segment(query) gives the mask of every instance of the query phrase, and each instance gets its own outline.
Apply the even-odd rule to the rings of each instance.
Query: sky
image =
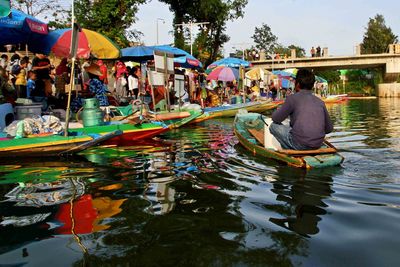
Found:
[[[234,48],[243,49],[251,47],[254,43],[252,37],[255,27],[259,27],[264,23],[270,26],[272,33],[278,37],[278,42],[285,46],[293,44],[304,48],[308,55],[312,46],[328,47],[328,55],[339,56],[353,55],[355,51],[355,46],[363,41],[363,35],[369,19],[375,17],[376,14],[383,14],[387,27],[390,27],[395,35],[400,36],[400,1],[395,0],[276,0],[248,0],[243,18],[227,22],[227,33],[230,37],[230,41],[224,46],[224,53],[227,57],[230,52],[234,52]],[[172,25],[173,15],[169,10],[168,6],[156,0],[152,0],[150,3],[140,6],[137,16],[138,20],[133,27],[143,33],[142,40],[146,45],[153,45],[157,43],[157,24],[159,44],[173,44]]]

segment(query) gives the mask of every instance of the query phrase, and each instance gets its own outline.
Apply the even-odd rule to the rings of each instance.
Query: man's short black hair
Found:
[[[304,69],[299,69],[296,76],[296,84],[297,82],[300,86],[300,89],[303,89],[312,90],[315,82],[315,76],[310,70]]]

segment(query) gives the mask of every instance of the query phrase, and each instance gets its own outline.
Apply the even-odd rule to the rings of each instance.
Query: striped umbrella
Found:
[[[228,67],[217,67],[211,71],[207,77],[207,80],[227,81],[229,81],[238,80],[239,74],[239,70],[234,68]]]
[[[86,29],[82,29],[79,33],[77,56],[79,58],[89,58],[91,55],[96,58],[101,59],[115,59],[120,57],[120,50],[118,46],[105,36],[97,32]],[[66,29],[61,29],[50,32],[44,39],[43,44],[43,51],[46,55],[52,52],[59,57],[68,57],[70,52],[71,37],[72,31],[70,27]]]

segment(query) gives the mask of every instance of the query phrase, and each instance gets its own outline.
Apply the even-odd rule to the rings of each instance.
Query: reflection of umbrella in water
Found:
[[[239,70],[234,68],[226,67],[218,67],[211,71],[207,77],[207,80],[226,81],[230,81],[237,80],[239,76]]]
[[[120,57],[120,50],[116,44],[115,44],[109,39],[103,35],[97,32],[86,29],[81,29],[79,33],[77,55],[78,58],[89,58],[91,55],[96,58],[101,59],[115,59]],[[44,39],[42,44],[43,48],[42,49],[45,54],[52,52],[57,56],[62,57],[69,57],[71,44],[71,37],[72,31],[71,27],[66,29],[61,29],[50,32]]]

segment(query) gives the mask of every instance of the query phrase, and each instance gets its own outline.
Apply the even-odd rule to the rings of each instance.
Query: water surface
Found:
[[[65,159],[3,160],[0,170],[0,263],[15,266],[287,266],[399,266],[400,198],[400,99],[379,99],[375,100],[351,100],[346,103],[329,105],[328,109],[336,128],[328,138],[341,152],[346,161],[339,167],[307,171],[293,168],[272,160],[255,157],[240,146],[232,131],[232,119],[215,120],[170,132],[153,141],[122,148],[95,148],[77,157]]]

